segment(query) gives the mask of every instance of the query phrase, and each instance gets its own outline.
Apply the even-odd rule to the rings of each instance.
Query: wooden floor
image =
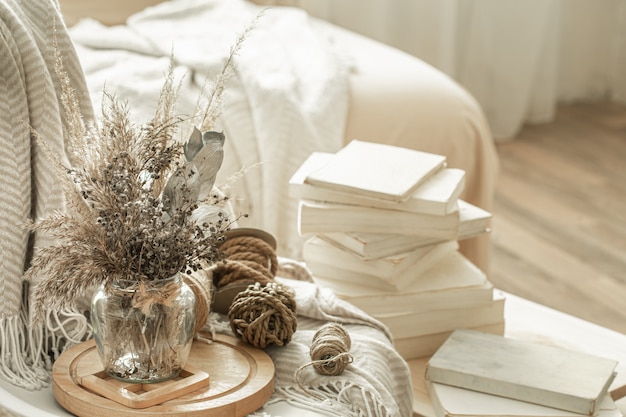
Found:
[[[621,332],[626,333],[626,107],[608,103],[561,106],[553,123],[525,127],[514,141],[497,145],[501,161],[500,174],[493,213],[493,245],[492,281],[499,288]]]

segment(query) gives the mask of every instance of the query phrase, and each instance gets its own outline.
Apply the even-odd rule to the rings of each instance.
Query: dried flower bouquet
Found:
[[[251,24],[236,41],[209,94],[201,93],[195,114],[186,118],[178,117],[174,111],[178,90],[171,67],[166,77],[153,119],[141,127],[132,123],[128,105],[105,91],[102,107],[102,115],[98,122],[89,125],[84,122],[75,94],[64,71],[61,57],[57,53],[57,69],[62,85],[62,102],[68,124],[68,166],[46,146],[45,138],[40,138],[40,143],[57,165],[66,201],[66,210],[29,224],[30,230],[47,233],[56,243],[41,249],[25,274],[25,279],[36,282],[32,296],[33,323],[42,323],[48,311],[58,311],[70,307],[76,298],[102,284],[109,286],[115,282],[134,282],[137,290],[144,295],[146,286],[168,279],[179,273],[189,273],[220,260],[219,244],[224,240],[224,234],[235,221],[222,209],[228,197],[213,189],[216,174],[222,162],[224,135],[212,129],[221,112],[221,97],[228,74],[233,65],[233,59],[251,28]],[[191,130],[185,142],[179,138],[184,126]]]

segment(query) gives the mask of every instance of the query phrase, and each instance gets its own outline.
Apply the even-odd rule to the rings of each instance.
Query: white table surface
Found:
[[[3,410],[7,410],[20,416],[31,417],[57,417],[74,416],[59,405],[56,401],[53,394],[51,385],[39,391],[31,391],[21,388],[15,386],[0,378],[0,417]],[[284,401],[280,401],[266,407],[264,411],[269,414],[268,417],[274,416],[287,417],[333,417],[326,414],[322,414],[318,411],[299,408]]]
[[[505,311],[506,333],[509,337],[547,342],[620,360],[617,377],[611,387],[611,392],[616,399],[626,396],[626,335],[599,326],[515,296],[507,294]],[[0,379],[0,406],[24,416],[33,417],[52,417],[73,416],[56,403],[50,387],[34,392],[18,388]],[[266,408],[270,416],[290,417],[325,417],[317,411],[297,408],[285,402],[280,402]],[[420,388],[419,381],[414,381],[414,411],[420,411],[414,415],[430,416],[429,401]],[[416,377],[422,377],[419,373],[420,366],[424,365],[427,358],[409,361],[413,371],[417,370]],[[618,406],[626,416],[626,397],[621,401],[617,401]]]
[[[506,293],[505,312],[505,335],[508,337],[558,346],[617,360],[617,375],[610,387],[609,391],[614,400],[623,399],[615,402],[622,413],[626,415],[626,335],[519,297]],[[411,370],[414,394],[413,403],[414,417],[436,417],[428,396],[424,382],[424,371],[429,358],[425,357],[408,361]]]
[[[51,386],[35,392],[16,387],[1,379],[0,380],[0,407],[22,416],[31,417],[57,417],[74,416],[59,405],[54,398]],[[298,408],[283,401],[281,401],[266,407],[265,411],[271,416],[290,417],[330,417],[325,414],[321,414],[317,411]]]

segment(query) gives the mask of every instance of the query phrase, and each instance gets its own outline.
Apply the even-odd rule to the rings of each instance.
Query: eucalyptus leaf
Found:
[[[217,174],[222,164],[224,152],[223,148],[225,140],[225,136],[223,132],[207,131],[202,133],[202,140],[203,146],[201,150],[197,152],[193,159],[194,165],[198,168],[199,174],[199,191],[198,200],[201,201],[208,197],[212,189],[216,179]]]
[[[203,141],[202,134],[198,128],[194,127],[189,139],[183,146],[185,158],[187,162],[191,162],[199,151],[203,148]]]
[[[198,199],[200,188],[199,172],[194,163],[187,163],[183,169],[180,169],[171,175],[163,191],[162,197],[167,212],[171,215],[186,204],[195,203]]]
[[[189,138],[183,147],[186,163],[183,169],[176,172],[169,179],[163,191],[163,197],[169,202],[166,208],[169,215],[186,203],[203,201],[208,197],[213,187],[218,172],[223,160],[223,146],[226,138],[223,132],[210,131],[202,132],[195,127]]]

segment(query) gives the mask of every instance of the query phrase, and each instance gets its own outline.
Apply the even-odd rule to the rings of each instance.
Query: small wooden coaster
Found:
[[[80,385],[104,397],[130,408],[138,409],[150,407],[179,397],[209,385],[209,374],[189,366],[185,366],[178,377],[163,382],[146,384],[120,381],[108,375],[104,370],[93,374],[84,376],[78,381]]]

